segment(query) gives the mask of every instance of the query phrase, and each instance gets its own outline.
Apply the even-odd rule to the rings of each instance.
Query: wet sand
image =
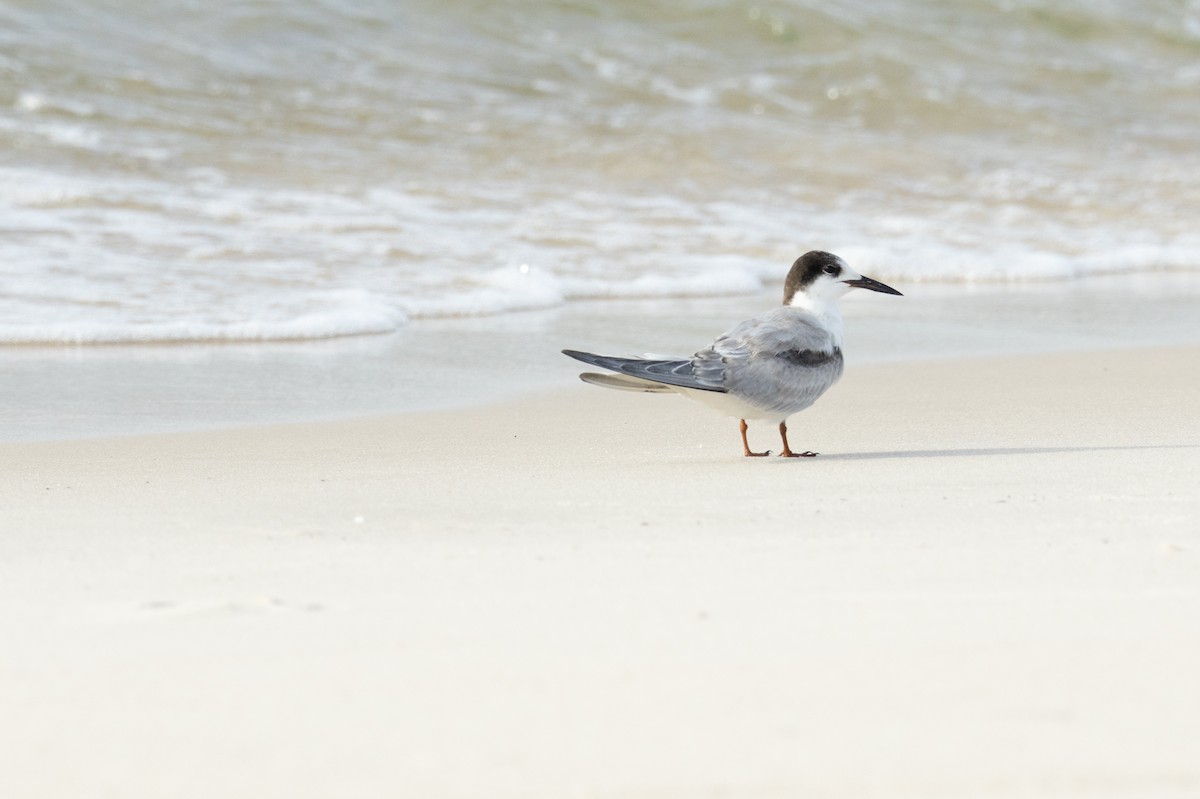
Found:
[[[620,394],[583,386],[467,410],[222,431],[1,445],[0,632],[7,644],[0,665],[0,742],[9,762],[3,781],[10,795],[559,797],[832,796],[1188,796],[1200,787],[1200,630],[1199,351],[1185,348],[857,366],[815,407],[792,420],[793,444],[824,453],[814,460],[742,459],[735,424],[679,398]],[[771,429],[751,428],[754,446],[776,446]]]

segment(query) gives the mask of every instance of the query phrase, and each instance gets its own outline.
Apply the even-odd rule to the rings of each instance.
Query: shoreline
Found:
[[[1200,436],[1194,399],[1200,386],[1198,347],[859,366],[790,426],[793,444],[825,453],[815,459],[742,459],[735,424],[679,397],[621,394],[584,386],[463,410],[205,432],[0,445],[7,468],[0,475],[0,633],[10,645],[0,667],[0,743],[14,764],[5,778],[15,794],[68,797],[112,789],[128,797],[419,795],[426,797],[737,796],[1184,796],[1200,787],[1200,696],[1193,690],[1200,617]],[[772,430],[750,428],[752,446],[773,445]]]
[[[734,323],[778,302],[776,293],[690,300],[580,302],[568,307],[487,318],[418,322],[393,335],[296,343],[45,348],[36,350],[0,349],[0,368],[8,377],[0,386],[0,441],[52,440],[333,420],[504,402],[532,392],[559,390],[574,383],[577,371],[558,351],[564,347],[616,353],[692,352]],[[1097,350],[1200,345],[1193,309],[1200,300],[1200,274],[1168,280],[1093,278],[1060,285],[971,288],[919,285],[901,299],[849,295],[844,302],[848,371],[870,364]]]
[[[512,409],[549,402],[555,405],[577,394],[581,385],[590,394],[599,394],[601,398],[619,393],[581,384],[577,375],[587,367],[562,357],[555,379],[537,387],[515,387],[505,392],[476,398],[461,398],[460,403],[444,407],[421,407],[391,411],[359,412],[309,417],[223,423],[175,429],[106,433],[82,436],[0,440],[0,451],[7,447],[70,446],[76,444],[195,437],[248,434],[270,435],[287,431],[342,426],[403,426],[407,420],[442,418],[465,414],[486,417]],[[903,360],[869,360],[851,365],[844,376],[829,392],[836,395],[840,386],[860,371],[902,374],[907,369],[930,370],[980,367],[991,362],[1016,363],[1023,359],[1093,360],[1099,358],[1135,359],[1142,355],[1153,358],[1174,357],[1184,360],[1193,355],[1200,358],[1200,345],[1180,344],[1163,346],[1099,347],[1092,349],[1049,350],[1033,353],[1016,353],[963,355],[932,355]],[[720,427],[723,416],[696,404],[702,415],[711,417],[709,426]],[[814,413],[811,409],[795,415],[788,427]],[[655,401],[660,404],[678,395],[665,395]],[[683,406],[696,405],[683,399]],[[823,397],[818,404],[829,401]],[[755,427],[772,427],[760,424]]]

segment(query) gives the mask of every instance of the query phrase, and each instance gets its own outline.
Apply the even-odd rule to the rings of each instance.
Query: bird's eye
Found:
[[[839,270],[838,266],[832,265],[826,265],[824,268],[824,272],[830,275],[834,275],[838,274]]]

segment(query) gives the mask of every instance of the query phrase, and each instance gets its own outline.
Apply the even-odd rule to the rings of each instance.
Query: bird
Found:
[[[747,440],[748,420],[776,423],[782,442],[781,458],[816,457],[813,451],[794,452],[788,442],[787,418],[813,405],[843,374],[843,323],[837,301],[855,287],[902,297],[899,291],[852,269],[843,258],[825,251],[809,251],[794,261],[784,282],[783,304],[739,323],[689,358],[623,358],[565,349],[565,355],[609,372],[579,374],[583,382],[613,389],[653,393],[679,393],[738,420],[744,457],[764,457],[772,453],[752,451]]]

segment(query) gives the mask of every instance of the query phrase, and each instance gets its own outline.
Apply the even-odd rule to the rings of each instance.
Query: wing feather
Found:
[[[707,391],[726,392],[723,383],[713,369],[707,369],[699,376],[694,367],[694,359],[652,359],[622,358],[570,350],[563,350],[564,354],[588,364],[637,378],[673,386]]]
[[[580,374],[580,378],[583,382],[619,390],[649,393],[669,393],[674,390],[669,386],[658,382],[654,382],[621,374],[597,373],[584,372]]]

